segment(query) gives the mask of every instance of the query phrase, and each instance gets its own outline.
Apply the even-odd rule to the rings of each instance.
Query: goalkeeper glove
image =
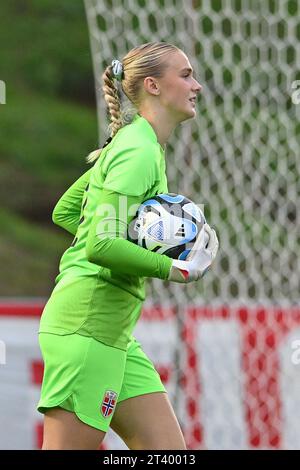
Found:
[[[180,260],[173,260],[169,275],[168,280],[181,283],[188,283],[202,278],[209,269],[216,256],[218,250],[219,244],[215,230],[210,227],[207,223],[205,223],[197,238],[194,246],[187,257],[186,261]]]

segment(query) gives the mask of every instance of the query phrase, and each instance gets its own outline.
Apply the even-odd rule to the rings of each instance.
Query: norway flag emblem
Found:
[[[101,411],[102,415],[106,418],[110,416],[113,413],[116,403],[117,394],[115,392],[111,391],[106,391],[103,398],[101,406]]]

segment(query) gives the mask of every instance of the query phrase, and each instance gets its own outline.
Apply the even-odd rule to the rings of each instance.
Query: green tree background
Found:
[[[98,140],[94,82],[88,32],[83,2],[79,0],[12,0],[1,2],[0,9],[1,24],[0,33],[0,79],[6,83],[6,104],[0,106],[0,187],[1,195],[0,218],[0,259],[1,263],[0,296],[47,296],[52,290],[60,256],[73,238],[51,223],[51,212],[57,200],[64,191],[87,167],[85,156],[97,146]]]

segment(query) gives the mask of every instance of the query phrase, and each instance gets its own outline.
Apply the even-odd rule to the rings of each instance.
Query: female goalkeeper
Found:
[[[215,232],[206,224],[188,260],[178,261],[138,246],[126,239],[126,230],[138,207],[143,201],[159,193],[168,192],[165,170],[165,145],[173,129],[180,123],[195,116],[195,100],[202,87],[195,79],[187,56],[174,45],[163,43],[148,43],[131,50],[121,61],[115,60],[105,70],[103,76],[103,91],[110,115],[111,136],[103,147],[89,155],[88,162],[96,162],[80,179],[71,186],[58,202],[53,213],[53,221],[74,235],[74,241],[61,258],[59,273],[55,281],[55,287],[44,309],[40,324],[39,337],[45,368],[38,410],[44,414],[44,434],[43,449],[97,449],[110,426],[131,449],[186,449],[183,436],[159,375],[132,335],[145,297],[144,278],[149,277],[184,283],[200,279],[211,264],[219,247]],[[123,91],[137,109],[137,113],[130,124],[124,126],[115,79],[119,80]],[[209,239],[208,246],[204,241],[205,230]]]

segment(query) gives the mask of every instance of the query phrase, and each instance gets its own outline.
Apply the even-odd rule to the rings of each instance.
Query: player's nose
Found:
[[[199,93],[201,92],[203,87],[202,86],[195,78],[194,81],[195,82],[193,88],[193,92],[198,94]]]

